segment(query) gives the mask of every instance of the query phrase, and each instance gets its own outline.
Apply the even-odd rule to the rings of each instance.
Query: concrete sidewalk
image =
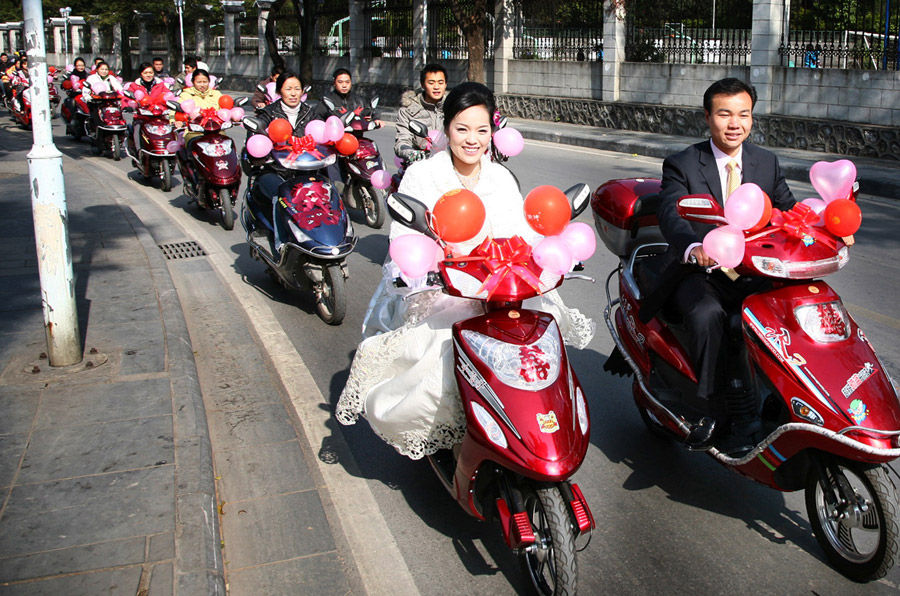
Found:
[[[363,593],[356,565],[342,534],[330,521],[327,488],[317,471],[304,434],[284,398],[284,387],[259,348],[242,310],[205,260],[202,246],[184,237],[164,214],[122,187],[120,182],[105,177],[95,160],[63,157],[79,319],[85,347],[85,363],[62,369],[51,368],[41,354],[46,351],[25,155],[31,148],[31,134],[0,122],[0,204],[6,217],[0,222],[0,549],[0,594],[230,594]],[[73,157],[91,154],[85,144],[72,151]]]

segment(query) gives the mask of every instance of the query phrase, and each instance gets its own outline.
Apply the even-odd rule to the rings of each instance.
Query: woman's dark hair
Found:
[[[152,64],[149,62],[142,62],[138,67],[137,71],[140,75],[145,69],[149,68],[153,68]]]
[[[279,76],[276,82],[275,89],[276,94],[280,95],[284,84],[288,79],[293,78],[297,79],[300,83],[301,87],[303,87],[303,82],[300,76],[295,73],[290,71],[286,71]]]
[[[210,80],[210,76],[208,72],[204,69],[200,69],[198,68],[191,73],[191,81],[193,82],[196,78],[198,76],[203,76]]]
[[[73,66],[77,65],[77,64],[79,61],[83,63],[84,65],[85,61],[82,57],[76,57],[73,62]]]
[[[95,64],[95,70],[99,70],[100,67],[105,65],[107,68],[111,70],[110,66],[105,61],[101,60]]]
[[[443,109],[445,131],[449,129],[450,123],[457,114],[473,106],[483,106],[487,111],[491,123],[492,131],[495,127],[493,120],[493,115],[496,110],[496,104],[494,95],[490,89],[481,83],[473,82],[464,82],[457,86],[449,93],[444,102]]]

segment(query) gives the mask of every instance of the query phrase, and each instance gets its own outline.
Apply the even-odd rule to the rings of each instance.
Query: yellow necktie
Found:
[[[726,165],[727,172],[725,199],[726,198],[731,195],[741,184],[741,175],[736,160],[731,160]]]

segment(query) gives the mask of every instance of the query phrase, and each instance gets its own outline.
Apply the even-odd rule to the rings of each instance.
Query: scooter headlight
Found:
[[[510,344],[471,330],[462,330],[462,337],[475,353],[503,383],[511,387],[524,390],[537,391],[544,389],[556,381],[560,370],[562,348],[557,325],[555,321],[545,330],[543,335],[531,344],[523,345]]]
[[[148,133],[159,136],[163,136],[171,133],[173,129],[172,125],[166,124],[145,124],[143,127]]]
[[[751,257],[752,264],[757,270],[766,276],[791,279],[810,279],[830,274],[840,270],[849,260],[849,251],[847,247],[842,247],[835,256],[815,261],[785,261],[777,258],[757,255]]]
[[[508,447],[508,443],[502,430],[499,424],[484,407],[476,402],[470,402],[472,411],[480,427],[491,442],[504,449]]]
[[[203,154],[212,157],[221,157],[227,155],[233,151],[233,144],[231,139],[226,139],[214,142],[198,142],[197,145]]]
[[[794,308],[795,317],[803,330],[810,338],[820,343],[832,343],[846,340],[850,335],[849,315],[840,300],[831,302],[805,305]]]

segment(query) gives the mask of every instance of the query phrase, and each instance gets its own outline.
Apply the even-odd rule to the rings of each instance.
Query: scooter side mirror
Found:
[[[497,126],[498,130],[503,128],[507,126],[508,124],[508,117],[502,115],[497,124]]]
[[[312,86],[310,85],[308,85],[303,88],[303,94],[307,96],[312,89]]]
[[[588,185],[583,183],[578,183],[565,191],[564,193],[569,200],[571,211],[571,219],[574,219],[583,212],[589,203],[590,197],[590,189]]]
[[[258,132],[261,128],[261,122],[256,118],[251,116],[247,116],[242,119],[243,126],[249,131],[254,132]]]
[[[699,194],[697,195],[687,195],[683,196],[677,200],[676,209],[679,216],[690,221],[711,224],[726,224],[728,223],[724,216],[723,208],[718,203],[712,195],[706,194]]]
[[[348,111],[340,116],[341,121],[345,124],[345,126],[350,124],[354,119],[356,115],[354,111]]]
[[[408,195],[397,193],[391,193],[386,200],[386,204],[389,212],[395,221],[415,231],[422,233],[431,238],[437,240],[437,237],[433,230],[428,226],[427,207],[420,201]]]
[[[174,100],[167,100],[165,103],[168,108],[173,110],[177,112],[182,112],[183,114],[183,109],[181,108],[180,103]]]
[[[329,111],[333,111],[334,110],[336,106],[332,100],[328,97],[326,96],[322,98],[322,102],[325,104]]]
[[[245,96],[245,97],[238,98],[238,99],[234,101],[234,105],[240,107],[244,106],[248,103],[250,98]]]
[[[380,98],[376,96],[372,99],[370,104],[372,109],[375,109],[378,105],[380,101]]]
[[[127,90],[123,90],[122,93],[126,98],[134,100],[135,99],[134,95],[131,91]]]
[[[267,91],[267,89],[261,84],[257,84],[256,88],[257,90],[258,91],[265,94]]]
[[[422,122],[413,120],[414,121],[410,121],[408,127],[412,134],[419,137],[424,138],[428,137],[428,129],[426,125]]]

